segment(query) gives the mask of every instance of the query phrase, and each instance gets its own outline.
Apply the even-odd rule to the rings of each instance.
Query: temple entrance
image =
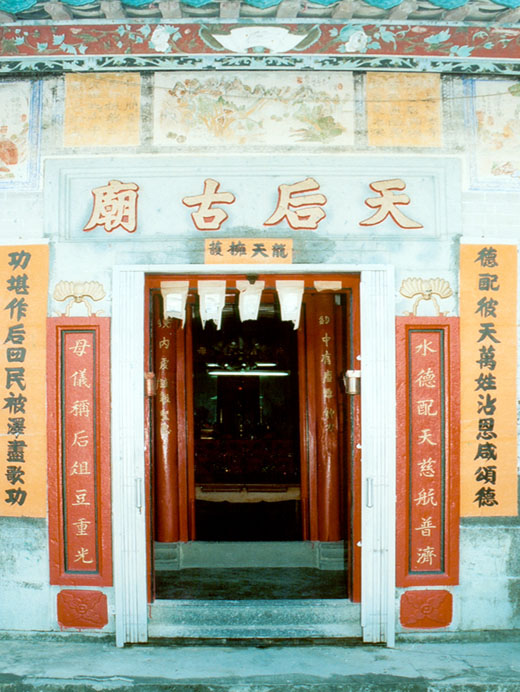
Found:
[[[298,338],[292,324],[282,321],[273,302],[261,304],[257,319],[242,322],[233,303],[226,304],[223,311],[221,330],[211,321],[203,329],[200,318],[193,321],[193,365],[195,500],[195,537],[202,541],[301,541],[303,536],[301,522],[301,488],[298,378]]]
[[[156,599],[356,599],[356,579],[360,576],[351,547],[360,523],[353,500],[358,470],[356,466],[356,421],[359,417],[357,398],[346,393],[343,374],[355,368],[359,350],[356,330],[358,279],[346,276],[320,283],[320,276],[297,277],[304,287],[298,320],[283,320],[279,287],[283,275],[254,277],[226,277],[225,300],[218,318],[204,319],[197,277],[153,277],[148,280],[147,291],[150,319],[148,360],[156,381],[155,394],[149,398],[150,444],[150,470],[153,494],[151,523],[153,590]],[[237,281],[264,282],[259,309],[254,319],[242,319]],[[162,285],[173,280],[188,282],[185,311],[181,317],[167,317]]]

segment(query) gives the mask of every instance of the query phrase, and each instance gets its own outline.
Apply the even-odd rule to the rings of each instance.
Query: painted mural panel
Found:
[[[516,245],[491,244],[462,244],[460,252],[460,292],[461,348],[464,357],[461,364],[461,515],[466,516],[517,516],[517,438],[516,381],[513,364],[517,362],[516,292],[517,288],[517,249]]]
[[[28,187],[35,183],[37,175],[41,96],[41,87],[40,83],[28,81],[5,81],[0,84],[0,189],[23,186]]]
[[[366,101],[368,140],[369,145],[374,146],[440,147],[442,143],[442,104],[440,76],[435,74],[366,73]]]
[[[2,335],[0,339],[2,345],[0,357],[3,369],[2,400],[0,407],[0,433],[2,492],[0,506],[0,516],[46,517],[46,477],[45,371],[42,365],[45,361],[48,260],[48,245],[21,245],[0,247],[0,289],[2,300]]]
[[[275,72],[246,74],[237,72],[213,73],[209,75],[179,72],[175,73],[156,73],[154,85],[154,142],[158,145],[210,146],[226,144],[234,146],[267,145],[271,147],[288,146],[310,147],[327,144],[344,146],[353,144],[354,126],[353,114],[354,110],[353,78],[351,73],[336,73],[316,75],[303,73],[296,75]]]
[[[99,73],[97,74],[66,74],[65,82],[64,146],[71,147],[137,146],[140,141],[140,75],[129,73]]]
[[[496,188],[520,190],[520,82],[511,80],[471,79],[465,81],[466,109],[466,119],[471,135],[470,154],[472,187]]]

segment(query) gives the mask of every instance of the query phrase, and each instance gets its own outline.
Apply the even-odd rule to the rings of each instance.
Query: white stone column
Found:
[[[115,268],[113,276],[111,369],[112,375],[112,442],[112,511],[116,629],[116,644],[121,647],[127,642],[147,642],[147,587],[146,508],[144,465],[144,272]]]
[[[395,643],[395,490],[396,438],[395,409],[396,405],[395,382],[395,310],[393,269],[385,268],[362,271],[360,294],[362,375],[361,376],[362,513],[362,625],[364,642],[386,642],[389,647]]]

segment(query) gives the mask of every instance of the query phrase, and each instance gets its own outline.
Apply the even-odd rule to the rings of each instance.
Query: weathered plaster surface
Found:
[[[363,75],[355,76],[355,133],[352,144],[335,147],[329,142],[308,147],[302,142],[275,149],[262,145],[261,153],[286,157],[297,155],[348,165],[351,156],[377,162],[381,157],[419,161],[426,156],[434,158],[442,166],[447,159],[463,166],[463,175],[440,225],[440,235],[423,240],[401,233],[387,238],[374,232],[371,237],[356,238],[340,231],[324,234],[309,232],[293,233],[295,263],[389,263],[396,267],[396,315],[410,310],[410,301],[399,295],[400,282],[407,277],[445,278],[455,293],[441,305],[448,315],[458,314],[458,244],[460,236],[519,240],[520,182],[517,190],[510,189],[519,179],[495,175],[493,182],[507,181],[505,189],[490,188],[472,177],[469,156],[475,143],[471,129],[466,128],[463,81],[456,76],[442,77],[443,139],[436,148],[369,147],[365,112]],[[119,172],[146,158],[152,166],[165,157],[188,156],[194,166],[205,161],[207,138],[203,147],[176,142],[156,144],[161,139],[154,136],[152,112],[153,75],[142,76],[142,111],[140,144],[109,149],[94,146],[84,149],[63,146],[63,98],[65,91],[62,77],[44,78],[41,149],[43,163],[40,178],[32,191],[0,191],[0,241],[4,244],[48,237],[51,243],[50,294],[59,280],[100,282],[108,295],[93,308],[111,314],[111,273],[113,264],[187,264],[204,262],[202,238],[210,236],[182,226],[177,217],[170,217],[171,229],[160,237],[148,237],[108,234],[99,228],[89,239],[71,237],[79,230],[62,221],[57,204],[61,194],[60,177],[51,174],[53,157],[59,157],[63,167],[74,166],[78,156],[92,156],[92,165],[103,166],[109,175],[106,154],[111,154]],[[464,523],[461,532],[461,586],[450,588],[454,595],[454,620],[449,630],[520,629],[520,527],[498,521],[489,525]],[[45,630],[56,628],[55,607],[57,588],[48,586],[47,528],[44,520],[0,519],[2,558],[0,562],[0,629]],[[64,305],[49,298],[49,314],[62,313]],[[222,142],[213,143],[213,154],[227,151]],[[245,229],[250,236],[260,231],[251,227]]]
[[[14,518],[1,517],[0,522],[0,544],[2,548],[2,558],[0,562],[0,630],[48,630],[50,626],[50,595],[46,521],[44,519]]]
[[[486,526],[462,526],[460,536],[460,585],[456,590],[459,603],[459,617],[458,628],[462,630],[475,630],[511,629],[520,625],[520,613],[518,563],[518,548],[520,540],[520,527]]]

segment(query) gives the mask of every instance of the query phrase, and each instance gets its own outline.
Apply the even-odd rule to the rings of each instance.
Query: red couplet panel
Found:
[[[50,559],[51,584],[108,586],[112,584],[110,472],[109,318],[49,318],[48,323],[48,468]]]
[[[397,451],[397,582],[399,586],[453,584],[458,583],[459,465],[459,357],[458,318],[407,318],[397,318],[397,418],[398,428]]]

